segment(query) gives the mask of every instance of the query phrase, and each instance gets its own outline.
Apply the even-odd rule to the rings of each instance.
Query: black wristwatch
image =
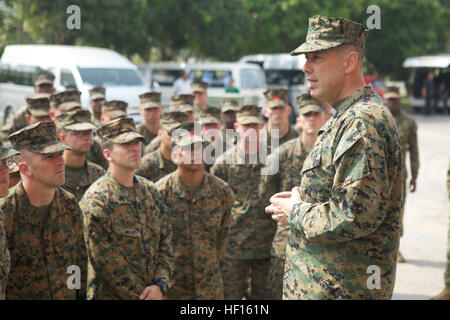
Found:
[[[155,285],[159,286],[161,291],[164,297],[165,294],[166,296],[167,290],[168,292],[168,287],[167,285],[161,278],[157,278],[154,283]]]

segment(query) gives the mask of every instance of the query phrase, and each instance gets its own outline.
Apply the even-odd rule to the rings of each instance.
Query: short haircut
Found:
[[[102,148],[103,150],[106,149],[111,151],[113,149],[114,143],[110,141],[106,140],[105,139],[102,143]]]

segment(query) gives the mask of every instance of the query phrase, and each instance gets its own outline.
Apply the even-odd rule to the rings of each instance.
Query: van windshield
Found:
[[[281,85],[285,86],[292,85],[300,85],[304,84],[304,75],[303,71],[299,70],[274,69],[265,69],[266,80],[269,85]]]
[[[84,84],[88,85],[109,87],[116,86],[139,86],[143,85],[143,82],[135,70],[131,69],[100,68],[79,68],[78,69]]]

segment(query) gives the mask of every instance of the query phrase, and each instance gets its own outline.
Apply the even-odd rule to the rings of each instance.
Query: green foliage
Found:
[[[315,0],[126,0],[5,0],[0,2],[0,52],[8,44],[23,43],[75,44],[107,47],[139,60],[184,60],[190,57],[228,61],[233,61],[246,54],[263,53],[290,52],[303,42],[307,34],[308,17],[315,15],[343,16],[365,24],[368,16],[366,9],[369,5],[376,4],[381,8],[381,30],[370,30],[366,48],[367,71],[403,79],[405,74],[401,64],[407,56],[449,51],[450,26],[450,10],[447,0]],[[68,30],[66,26],[66,8],[74,3],[81,8],[81,30]]]

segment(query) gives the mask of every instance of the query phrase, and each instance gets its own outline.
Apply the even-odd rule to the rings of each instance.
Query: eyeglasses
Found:
[[[12,157],[2,160],[0,160],[0,167],[2,167],[6,164],[9,168],[10,167],[14,164],[14,161]]]

